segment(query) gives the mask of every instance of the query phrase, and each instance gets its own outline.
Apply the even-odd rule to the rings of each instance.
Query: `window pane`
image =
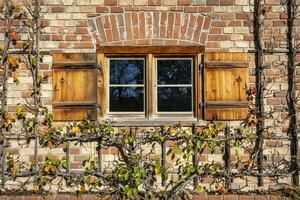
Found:
[[[143,112],[144,110],[144,88],[142,87],[110,87],[110,103],[109,108],[111,112]]]
[[[144,76],[144,60],[128,60],[124,59],[116,60],[112,59],[111,61],[110,59],[110,84],[143,84]]]
[[[190,87],[158,87],[158,112],[191,112],[192,110],[192,88]]]
[[[190,59],[183,59],[181,60],[157,60],[157,68],[158,73],[157,75],[158,79],[157,83],[160,85],[171,84],[191,84],[192,64],[192,60]]]

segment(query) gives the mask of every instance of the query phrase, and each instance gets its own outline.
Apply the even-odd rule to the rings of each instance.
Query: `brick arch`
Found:
[[[90,29],[95,41],[97,45],[186,45],[205,44],[211,23],[211,18],[197,13],[189,13],[166,11],[150,11],[148,12],[136,12],[118,13],[101,15],[89,20]]]

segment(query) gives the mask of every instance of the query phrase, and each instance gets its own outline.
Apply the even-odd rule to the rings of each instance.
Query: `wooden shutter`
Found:
[[[245,119],[248,111],[248,103],[246,99],[246,88],[249,82],[249,59],[247,53],[207,53],[205,56],[205,62],[203,78],[204,92],[204,118],[207,120],[240,120]]]
[[[81,120],[87,118],[91,120],[96,120],[97,118],[98,103],[97,99],[97,81],[98,71],[96,67],[96,55],[91,53],[90,54],[86,53],[79,54],[73,53],[67,53],[63,54],[53,54],[53,108],[54,120],[58,121]]]

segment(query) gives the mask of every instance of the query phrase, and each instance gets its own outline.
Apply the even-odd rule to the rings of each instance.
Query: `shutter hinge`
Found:
[[[201,64],[199,64],[199,70],[201,70],[205,67],[204,66],[201,62]]]
[[[101,63],[100,64],[96,64],[98,65],[96,66],[98,70],[102,71],[103,67]]]
[[[204,103],[200,103],[199,105],[199,109],[201,109],[201,111],[204,107]]]

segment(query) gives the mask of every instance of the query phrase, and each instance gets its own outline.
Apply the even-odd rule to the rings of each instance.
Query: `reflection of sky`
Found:
[[[144,83],[144,60],[131,60],[122,59],[118,60],[110,60],[110,85],[119,85],[118,87],[110,86],[110,111],[121,112],[139,112],[144,111],[144,87],[128,87],[128,85],[140,84],[143,85]]]
[[[142,60],[110,60],[110,84],[143,84],[144,70],[144,61]]]
[[[157,82],[159,85],[174,84],[191,84],[191,67],[192,65],[191,60],[159,60],[157,61],[158,63]]]

